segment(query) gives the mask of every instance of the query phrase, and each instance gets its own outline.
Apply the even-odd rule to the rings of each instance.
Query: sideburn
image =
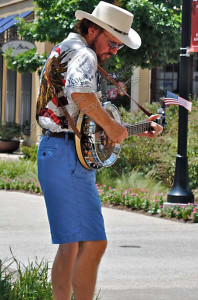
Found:
[[[101,34],[101,31],[99,31],[90,45],[90,47],[93,51],[94,49],[95,54],[96,52],[96,43],[98,39],[100,34]],[[100,57],[96,54],[98,59],[98,63],[101,63]]]

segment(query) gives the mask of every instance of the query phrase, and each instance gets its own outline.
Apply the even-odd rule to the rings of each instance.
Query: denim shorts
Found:
[[[89,171],[82,166],[77,157],[74,140],[68,138],[68,134],[63,138],[52,137],[42,135],[40,139],[37,158],[38,162],[38,176],[45,199],[51,234],[53,244],[71,243],[81,241],[87,241],[106,240],[103,217],[101,211],[101,201],[99,197],[95,183],[96,175],[96,170]]]

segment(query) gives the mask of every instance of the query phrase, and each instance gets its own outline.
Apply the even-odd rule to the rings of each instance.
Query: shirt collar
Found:
[[[76,39],[81,40],[84,44],[88,46],[88,44],[85,38],[80,35],[81,34],[73,33],[69,33],[68,37],[66,38],[69,39]]]

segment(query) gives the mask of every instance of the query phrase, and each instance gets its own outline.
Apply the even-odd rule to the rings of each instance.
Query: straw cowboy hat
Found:
[[[134,30],[131,27],[133,20],[133,14],[119,7],[103,1],[100,1],[98,5],[95,7],[94,11],[90,14],[81,10],[76,11],[75,15],[78,20],[85,18],[89,20],[103,28],[111,34],[118,39],[124,44],[133,49],[138,49],[141,44],[141,39],[138,33]]]

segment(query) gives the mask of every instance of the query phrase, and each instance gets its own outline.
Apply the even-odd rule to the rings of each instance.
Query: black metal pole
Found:
[[[173,203],[181,203],[185,204],[189,203],[194,203],[194,196],[189,187],[188,178],[188,169],[187,146],[188,117],[188,111],[183,107],[179,105],[179,116],[178,139],[178,153],[176,157],[176,163],[174,184],[171,190],[168,195],[168,202]],[[182,7],[182,34],[180,64],[179,92],[180,96],[185,99],[188,99],[189,95],[189,74],[190,58],[187,52],[187,48],[190,47],[191,25],[191,0],[183,0]]]

